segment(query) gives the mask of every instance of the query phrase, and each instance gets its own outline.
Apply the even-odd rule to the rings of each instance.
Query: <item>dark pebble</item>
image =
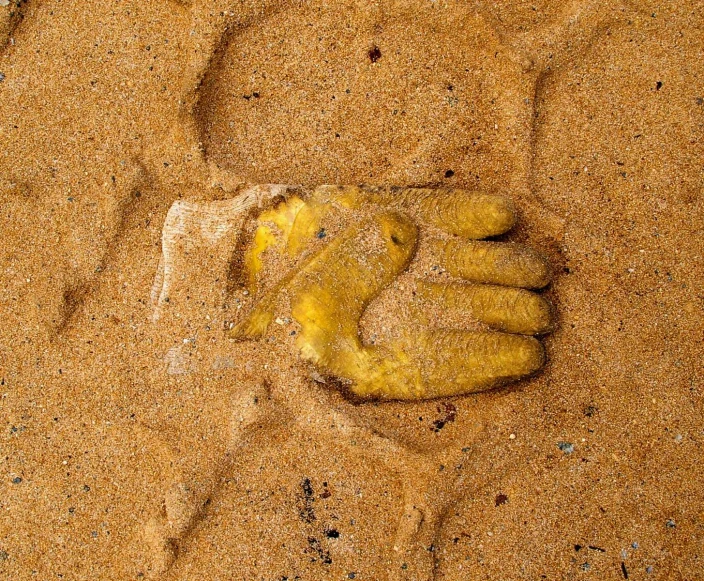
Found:
[[[558,442],[558,448],[566,454],[570,454],[574,452],[574,446],[572,443],[566,442]]]
[[[18,477],[13,478],[12,481],[14,484],[18,484],[22,483],[23,479],[22,478],[18,476]]]

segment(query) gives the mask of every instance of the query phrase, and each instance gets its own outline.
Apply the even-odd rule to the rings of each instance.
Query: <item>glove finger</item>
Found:
[[[424,352],[420,357],[427,369],[425,380],[426,386],[426,397],[441,397],[473,393],[490,389],[533,373],[543,366],[545,359],[543,346],[537,339],[515,334],[492,332],[474,332],[442,330],[427,332],[423,342]]]
[[[512,228],[516,220],[515,210],[512,201],[507,197],[459,189],[357,186],[335,186],[325,185],[317,188],[313,196],[319,199],[335,201],[346,207],[359,207],[366,202],[407,213],[419,223],[432,225],[448,233],[472,239],[479,239],[503,234]]]
[[[519,244],[482,241],[468,241],[459,239],[441,240],[430,240],[430,251],[435,262],[454,276],[472,282],[527,288],[542,288],[550,282],[551,276],[549,265],[545,257],[531,248]]]
[[[539,295],[524,289],[480,284],[446,283],[436,283],[424,281],[417,281],[417,298],[423,302],[434,306],[451,317],[475,319],[500,331],[530,335],[542,334],[551,331],[553,327],[553,310],[549,301]]]
[[[351,391],[360,398],[403,400],[423,400],[441,397],[458,396],[488,390],[535,372],[543,365],[545,357],[542,345],[536,338],[507,333],[439,330],[422,332],[417,335],[406,337],[384,347],[369,347],[364,350],[374,362],[365,373],[354,376]]]

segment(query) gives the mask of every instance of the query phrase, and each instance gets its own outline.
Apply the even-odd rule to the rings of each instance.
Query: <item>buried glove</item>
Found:
[[[292,264],[290,271],[259,296],[253,309],[229,331],[232,337],[243,340],[260,339],[274,319],[283,294],[292,319],[301,327],[294,340],[301,357],[348,384],[351,392],[361,398],[417,400],[466,394],[486,390],[537,371],[544,362],[543,346],[534,336],[552,330],[552,307],[543,297],[529,290],[543,287],[551,280],[547,261],[532,249],[516,244],[478,240],[507,232],[516,221],[511,203],[504,197],[454,190],[341,186],[320,186],[307,196],[295,195],[259,215],[253,242],[245,253],[244,268],[250,291],[259,293],[268,253]],[[414,279],[414,303],[431,304],[443,311],[473,318],[485,327],[477,330],[432,328],[419,313],[416,318],[420,325],[406,328],[390,340],[371,345],[361,340],[359,322],[370,303],[406,271],[418,252],[420,232],[424,227],[443,235],[422,237],[421,243],[453,280],[435,283],[421,278]],[[320,248],[311,248],[320,237],[321,226],[334,214],[350,224]]]

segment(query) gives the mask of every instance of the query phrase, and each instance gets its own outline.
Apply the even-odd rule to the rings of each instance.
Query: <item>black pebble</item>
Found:
[[[340,537],[340,532],[335,529],[329,529],[325,531],[325,536],[326,534],[327,538],[331,538],[336,539]]]

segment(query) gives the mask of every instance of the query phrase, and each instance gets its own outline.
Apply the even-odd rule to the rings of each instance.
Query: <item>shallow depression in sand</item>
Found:
[[[364,8],[360,3],[315,3],[288,9],[244,30],[236,30],[226,36],[203,84],[197,114],[202,139],[209,159],[253,182],[306,183],[356,183],[400,176],[405,183],[433,183],[454,176],[468,183],[477,184],[487,177],[511,169],[509,129],[503,118],[510,114],[511,85],[517,70],[491,28],[480,17],[461,6],[437,8],[431,3],[412,3],[407,7]]]

